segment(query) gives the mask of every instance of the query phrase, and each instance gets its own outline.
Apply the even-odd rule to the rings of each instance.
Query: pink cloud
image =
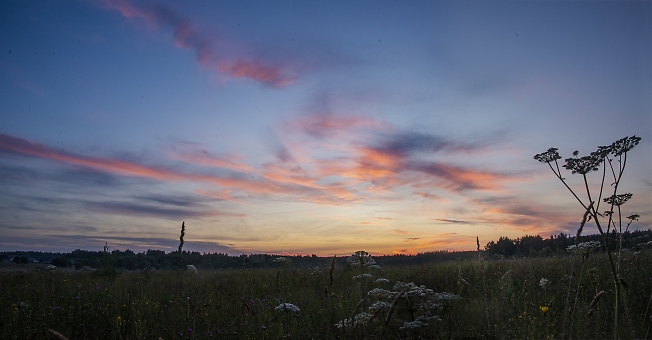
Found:
[[[276,87],[281,87],[290,85],[294,83],[296,79],[295,77],[286,75],[281,67],[268,65],[259,60],[246,60],[239,58],[234,61],[219,61],[216,66],[218,71],[221,73],[227,74],[234,78],[238,78],[243,77],[248,78]],[[210,62],[205,62],[204,66],[208,68],[214,67]]]
[[[324,138],[345,137],[355,133],[357,130],[364,129],[372,131],[386,131],[391,129],[390,125],[382,121],[378,121],[368,117],[352,115],[347,115],[327,113],[315,113],[306,115],[286,123],[285,130],[291,133],[304,133],[315,138]]]
[[[296,76],[290,74],[288,68],[266,62],[258,58],[241,57],[231,58],[217,52],[215,46],[215,39],[211,38],[212,34],[204,31],[194,23],[191,19],[184,17],[175,10],[171,8],[156,4],[149,4],[141,8],[134,5],[133,1],[123,0],[101,0],[100,5],[105,8],[119,11],[125,17],[132,19],[137,18],[143,20],[151,29],[168,28],[173,29],[173,40],[176,47],[195,51],[198,64],[207,69],[234,78],[246,78],[274,87],[282,87],[290,85],[295,82]]]
[[[224,155],[213,155],[208,150],[201,148],[195,148],[191,149],[187,148],[180,148],[174,145],[170,154],[172,158],[180,161],[202,165],[206,166],[224,168],[234,170],[240,172],[254,172],[255,169],[248,165],[241,162],[244,157],[230,154]]]
[[[272,197],[293,196],[295,200],[324,204],[340,204],[357,200],[355,196],[349,189],[336,185],[317,185],[308,181],[300,181],[289,176],[286,178],[282,175],[274,180],[265,178],[261,180],[252,178],[248,175],[230,177],[195,173],[181,172],[161,167],[143,165],[132,162],[110,158],[81,156],[61,151],[39,144],[4,134],[0,134],[0,151],[9,152],[54,160],[69,164],[76,165],[125,176],[132,176],[145,177],[163,181],[192,181],[208,183],[221,187],[244,191],[246,193]],[[215,192],[201,191],[197,193],[206,196],[215,196]],[[228,196],[218,197],[226,200]],[[222,193],[230,194],[230,190]]]

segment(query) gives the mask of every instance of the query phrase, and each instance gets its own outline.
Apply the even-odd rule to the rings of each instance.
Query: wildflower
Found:
[[[187,265],[186,268],[186,270],[192,273],[196,274],[198,273],[197,268],[193,265]]]
[[[419,328],[427,326],[428,325],[419,320],[415,320],[415,321],[404,322],[403,326],[399,328],[401,329],[399,330],[414,329]]]
[[[543,163],[549,163],[558,159],[561,159],[561,157],[557,151],[559,149],[555,148],[551,148],[546,151],[546,152],[535,155],[534,158],[536,160]]]
[[[352,319],[354,320],[349,319],[345,319],[339,323],[335,324],[335,327],[339,328],[355,326],[362,325],[366,325],[370,320],[374,316],[370,314],[365,312],[363,312],[358,314]]]
[[[568,252],[582,254],[587,254],[595,249],[600,247],[601,245],[599,241],[589,241],[587,242],[582,242],[577,245],[573,245],[569,246],[566,248]]]
[[[597,171],[599,166],[604,159],[597,154],[593,152],[590,156],[586,156],[579,158],[569,158],[565,159],[566,164],[562,166],[567,169],[572,171],[572,175],[577,173],[582,174],[586,174],[590,172]]]
[[[121,316],[118,316],[117,318],[117,322],[121,322],[122,320]]]
[[[364,251],[357,251],[348,258],[347,259],[347,264],[351,266],[360,266],[371,267],[379,269],[375,261],[370,254]]]
[[[289,262],[289,260],[285,257],[277,257],[277,258],[272,261],[275,262],[276,262],[284,264],[285,263]]]
[[[624,193],[626,194],[613,195],[607,198],[604,198],[603,201],[609,204],[617,206],[620,206],[630,199],[633,195],[634,194],[628,193]]]
[[[390,292],[390,291],[384,289],[378,288],[374,288],[368,292],[368,295],[375,297],[384,298],[389,296]]]
[[[280,311],[287,311],[297,313],[295,312],[300,312],[300,308],[295,305],[290,303],[282,303],[275,307],[275,310]]]
[[[369,307],[370,312],[371,311],[374,312],[384,308],[389,308],[391,307],[391,303],[383,301],[378,301],[374,303]]]
[[[544,289],[545,289],[549,282],[549,280],[545,278],[541,278],[541,280],[539,282],[539,286]]]
[[[546,306],[541,306],[540,309],[541,312],[545,315],[549,310],[550,309]]]
[[[388,283],[389,281],[388,279],[384,278],[379,278],[375,280],[374,283]]]
[[[360,281],[362,279],[372,278],[372,275],[370,274],[368,274],[364,273],[366,274],[361,274],[353,276],[352,279]]]
[[[432,294],[435,299],[442,300],[456,300],[461,299],[461,296],[458,295],[445,292],[441,292],[443,293],[434,293]]]
[[[619,156],[622,154],[627,152],[636,146],[640,142],[641,138],[636,136],[626,137],[619,140],[613,143],[610,147],[612,152],[614,156]]]
[[[435,294],[433,290],[427,288],[423,285],[417,287],[413,282],[407,283],[401,282],[399,281],[393,288],[394,292],[391,293],[399,292],[406,288],[408,289],[404,297],[411,296],[418,296],[422,297],[431,296]]]

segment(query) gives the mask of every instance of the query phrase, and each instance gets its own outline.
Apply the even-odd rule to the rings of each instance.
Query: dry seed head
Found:
[[[406,286],[397,294],[392,303],[385,320],[385,325],[389,324],[389,322],[396,306],[399,300],[402,296],[402,295],[410,288]]]
[[[333,277],[333,275],[336,258],[336,255],[334,255],[329,270],[330,286],[332,286],[333,282],[334,275]]]
[[[593,309],[601,297],[604,295],[605,291],[600,291],[600,292],[596,294],[596,295],[591,302],[589,308],[592,309]]]
[[[51,334],[56,338],[62,340],[69,340],[66,337],[56,331],[55,331],[52,329],[48,329]]]

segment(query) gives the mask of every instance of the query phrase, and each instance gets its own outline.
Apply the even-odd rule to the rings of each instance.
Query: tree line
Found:
[[[94,251],[76,249],[69,253],[29,252],[8,252],[0,253],[0,260],[11,260],[17,263],[40,262],[62,267],[72,267],[79,270],[86,269],[98,269],[108,266],[124,270],[166,270],[175,269],[190,264],[199,269],[208,270],[220,269],[277,268],[279,263],[273,261],[279,257],[284,257],[289,260],[292,267],[303,268],[325,267],[330,265],[333,257],[321,257],[314,255],[291,255],[257,254],[233,256],[223,253],[201,253],[194,251],[183,251],[182,263],[179,263],[179,251],[172,251],[167,253],[161,250],[149,250],[138,253],[130,250]],[[435,262],[477,259],[479,255],[487,259],[531,257],[564,256],[568,254],[566,250],[569,246],[576,244],[575,237],[564,233],[544,238],[538,235],[534,236],[527,235],[519,238],[500,237],[497,241],[488,242],[480,254],[476,251],[438,251],[421,253],[414,255],[398,254],[373,257],[380,266],[418,265]],[[652,229],[623,232],[623,247],[635,250],[652,246]],[[584,235],[576,242],[601,241],[601,235]],[[335,259],[338,266],[346,266],[346,256],[340,256]],[[617,238],[615,234],[611,243]]]
[[[576,237],[562,232],[557,235],[553,235],[546,239],[538,235],[534,236],[526,235],[520,238],[511,239],[508,237],[500,237],[498,241],[491,241],[485,246],[484,251],[488,254],[493,256],[514,257],[529,257],[561,255],[566,254],[566,249],[570,246],[583,242],[595,241],[602,242],[602,236],[598,234],[584,235],[576,242]],[[627,231],[623,232],[623,248],[637,250],[644,247],[649,247],[652,240],[652,230],[643,230]],[[615,231],[608,237],[610,248],[615,250],[616,242],[618,236]]]

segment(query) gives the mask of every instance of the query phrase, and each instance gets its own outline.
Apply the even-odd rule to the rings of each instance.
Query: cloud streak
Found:
[[[218,217],[222,216],[229,217],[244,217],[244,214],[236,214],[218,211],[210,209],[194,210],[196,209],[178,208],[164,207],[140,204],[132,202],[88,202],[84,204],[86,209],[97,212],[108,214],[126,215],[128,216],[166,218],[174,220],[179,220],[191,218]]]
[[[220,53],[216,47],[215,39],[211,38],[211,34],[198,27],[193,20],[182,15],[172,8],[153,3],[149,3],[143,6],[139,6],[134,2],[127,0],[100,0],[100,6],[107,9],[117,10],[125,17],[131,19],[142,19],[151,29],[172,29],[175,47],[195,51],[197,61],[203,68],[234,78],[246,78],[276,88],[291,85],[296,81],[296,76],[286,67],[266,61],[259,57],[228,57],[224,51]]]
[[[351,199],[349,190],[340,186],[327,186],[315,184],[310,180],[301,181],[290,176],[279,176],[273,180],[269,178],[253,178],[245,174],[236,173],[232,176],[224,176],[213,174],[183,172],[163,167],[149,166],[127,161],[109,158],[81,156],[58,150],[22,139],[4,134],[0,134],[0,151],[16,154],[49,159],[69,164],[124,176],[133,176],[149,178],[165,182],[174,181],[192,181],[208,183],[221,187],[237,189],[252,194],[267,196],[277,196],[290,195],[301,201],[329,204],[333,204]],[[206,196],[212,196],[206,191],[201,192]]]

